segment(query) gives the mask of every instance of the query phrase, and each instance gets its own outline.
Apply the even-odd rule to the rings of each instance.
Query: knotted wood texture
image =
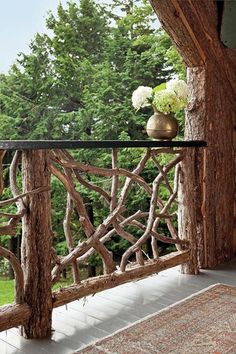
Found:
[[[13,327],[21,326],[29,320],[31,314],[30,307],[25,303],[23,304],[18,304],[8,305],[0,307],[0,331],[8,330],[9,329]]]
[[[61,182],[68,192],[67,205],[64,222],[64,229],[68,247],[68,255],[56,259],[52,274],[52,282],[58,281],[64,268],[71,265],[75,285],[53,292],[53,306],[56,307],[82,297],[134,280],[139,279],[167,268],[189,262],[189,243],[179,238],[178,233],[175,227],[177,219],[177,200],[180,172],[180,163],[185,157],[187,149],[169,148],[157,148],[143,149],[143,154],[133,171],[125,170],[119,163],[119,150],[114,148],[112,152],[110,168],[104,168],[86,164],[77,160],[66,150],[55,150],[51,152],[51,171]],[[95,193],[102,199],[107,213],[102,222],[95,228],[91,222],[79,186],[82,186]],[[79,264],[83,263],[95,252],[103,259],[103,275],[80,282],[79,270]],[[113,238],[118,236],[128,241],[130,245],[122,256],[120,262],[114,262],[112,253],[106,248],[105,243]],[[72,215],[73,205],[79,216],[79,225],[87,239],[75,242],[73,236],[71,219]],[[177,250],[166,256],[160,256],[158,241],[168,244],[176,245]],[[139,203],[134,210],[135,195],[137,191],[142,192],[147,204],[146,210],[142,210]],[[152,182],[147,171],[151,165],[157,170]],[[133,202],[133,215],[128,215],[127,206]],[[152,250],[148,255],[145,250],[150,239]],[[165,223],[168,230],[168,234],[162,234],[163,223]],[[161,198],[160,187],[162,192],[166,196]],[[130,226],[136,231],[133,235]],[[148,181],[143,178],[148,175]],[[102,181],[99,180],[98,176],[102,177]],[[141,235],[137,237],[137,232]]]
[[[45,338],[51,336],[51,317],[52,309],[51,278],[50,274],[51,266],[51,253],[52,241],[51,218],[51,204],[50,191],[47,191],[50,187],[50,180],[49,159],[47,150],[34,150],[30,151],[24,151],[22,155],[22,163],[23,191],[26,193],[38,188],[43,188],[47,190],[41,193],[28,195],[24,198],[24,203],[26,212],[22,220],[22,235],[21,258],[25,281],[24,288],[24,299],[31,310],[31,316],[24,326],[24,335],[28,338]]]
[[[64,221],[64,227],[69,254],[57,260],[52,272],[52,282],[58,281],[63,270],[68,265],[72,266],[75,283],[79,284],[79,277],[77,263],[84,261],[95,252],[103,259],[103,273],[111,276],[104,278],[108,285],[114,279],[116,266],[112,254],[105,246],[105,242],[117,235],[126,240],[131,244],[122,256],[118,269],[123,273],[129,270],[130,266],[134,267],[132,273],[135,280],[141,274],[150,274],[150,268],[146,266],[147,259],[153,255],[154,259],[159,259],[158,240],[168,244],[176,244],[180,251],[188,246],[186,241],[180,239],[174,225],[176,201],[178,191],[179,169],[179,164],[185,156],[185,149],[181,150],[172,148],[162,149],[144,149],[144,155],[132,172],[118,166],[118,149],[112,149],[111,168],[103,168],[85,164],[75,160],[69,152],[56,150],[51,153],[51,171],[61,182],[68,192],[66,215]],[[100,225],[95,228],[91,222],[82,196],[78,189],[78,183],[83,186],[94,191],[102,198],[110,211]],[[127,215],[127,208],[128,198],[134,185],[144,192],[144,197],[149,205],[148,210],[138,210],[132,215]],[[79,217],[79,225],[88,239],[75,245],[70,227],[72,209],[72,200]],[[145,170],[147,164],[151,164],[158,170],[152,184],[143,178]],[[106,191],[97,184],[89,182],[93,175],[106,177]],[[171,236],[162,235],[159,230],[160,221],[165,221]],[[152,254],[147,256],[142,248],[152,237]],[[142,232],[141,236],[137,238],[128,231],[127,226],[131,226]],[[169,156],[165,165],[161,165],[157,160],[164,152]],[[170,171],[175,169],[175,178],[173,186],[168,180]],[[166,200],[161,200],[159,191],[161,186],[166,189]],[[151,269],[158,271],[159,262]],[[102,290],[99,278],[97,291]],[[130,279],[129,273],[120,279]],[[183,254],[182,264],[186,261],[186,254]],[[176,261],[180,263],[181,251]],[[77,293],[80,298],[83,293]],[[135,255],[136,262],[132,259]],[[140,274],[140,267],[143,268]]]
[[[110,275],[103,275],[98,277],[94,277],[81,282],[81,284],[76,285],[72,285],[54,292],[53,297],[53,306],[56,307],[60,306],[72,301],[77,300],[88,295],[96,293],[134,280],[144,278],[150,275],[158,272],[162,270],[166,269],[185,263],[189,262],[189,251],[181,251],[177,252],[174,252],[168,255],[158,258],[160,259],[151,260],[147,261],[144,265],[129,267],[126,272],[122,272],[116,271]]]
[[[23,325],[23,333],[28,338],[41,338],[50,337],[52,307],[56,307],[87,295],[156,273],[164,269],[189,262],[190,246],[188,241],[180,238],[176,229],[179,180],[181,176],[180,165],[189,149],[183,148],[145,148],[141,150],[132,171],[124,168],[122,158],[119,160],[119,149],[114,148],[111,152],[110,166],[105,168],[87,164],[74,158],[73,154],[65,150],[31,150],[15,153],[10,168],[10,182],[13,198],[0,201],[0,207],[16,203],[17,213],[0,212],[0,214],[9,220],[8,224],[0,226],[2,234],[14,235],[21,218],[22,227],[21,262],[7,249],[0,247],[0,255],[8,259],[15,270],[16,290],[15,300],[18,306],[13,305],[0,309],[2,324],[0,329],[6,329],[16,325]],[[59,257],[52,246],[50,181],[51,173],[58,179],[67,191],[67,197],[65,217],[61,220],[68,249],[68,255]],[[98,225],[93,224],[80,187],[97,195],[95,200],[101,199],[104,209],[103,218]],[[88,258],[95,253],[103,260],[103,275],[83,281],[80,276],[81,269],[80,264],[86,263]],[[119,261],[114,261],[112,252],[107,248],[107,242],[115,236],[128,241],[129,245]],[[51,293],[51,285],[59,280],[65,267],[72,269],[74,285]],[[168,245],[177,246],[170,255],[160,256],[160,241]],[[17,174],[22,173],[23,191],[17,184]],[[136,193],[142,193],[143,203],[135,202]],[[22,158],[22,169],[18,168]],[[164,233],[163,223],[167,225]],[[132,203],[132,209],[127,207]]]
[[[236,139],[235,135],[236,117],[235,99],[236,95],[236,52],[224,47],[219,38],[219,34],[221,15],[217,7],[217,2],[212,0],[151,0],[152,5],[160,21],[179,51],[187,66],[188,84],[190,88],[190,98],[186,116],[185,139],[202,139],[207,141],[208,147],[203,155],[197,159],[189,155],[182,164],[182,170],[185,186],[180,187],[182,195],[181,212],[181,229],[183,234],[196,249],[192,254],[191,261],[185,271],[189,273],[197,273],[199,264],[202,267],[213,267],[232,258],[236,249],[233,237],[235,226],[234,208],[235,204],[235,177],[236,173],[235,158]],[[198,188],[201,180],[201,171],[204,171],[202,187]],[[194,192],[196,198],[192,197]]]
[[[5,330],[15,326],[24,325],[24,335],[28,338],[43,338],[50,337],[51,333],[51,319],[52,305],[51,282],[51,257],[52,251],[51,210],[50,187],[50,176],[48,152],[44,150],[38,150],[36,151],[27,151],[23,152],[22,167],[23,193],[17,185],[17,175],[18,165],[21,160],[21,152],[17,151],[14,156],[10,168],[10,185],[13,197],[9,199],[0,201],[0,207],[11,205],[15,203],[17,207],[17,213],[12,213],[0,212],[0,216],[9,219],[7,224],[0,225],[0,235],[7,235],[14,236],[16,233],[16,228],[22,218],[22,226],[21,263],[13,253],[3,247],[0,247],[0,256],[8,259],[12,266],[15,274],[15,304],[0,308],[0,315],[1,323],[0,330]],[[0,168],[1,194],[4,188],[2,180],[2,158],[5,152],[1,150]]]

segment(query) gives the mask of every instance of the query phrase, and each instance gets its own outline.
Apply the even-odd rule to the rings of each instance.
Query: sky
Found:
[[[61,2],[63,6],[67,4],[67,0],[0,0],[1,7],[0,16],[0,73],[7,73],[11,66],[17,58],[17,54],[21,52],[28,53],[30,41],[32,40],[37,32],[42,33],[46,32],[45,20],[47,16],[48,11],[51,11],[56,14],[56,10],[59,3]],[[102,0],[100,1],[109,3],[112,0]],[[79,3],[79,0],[74,0],[74,1]]]
[[[67,0],[0,0],[1,7],[0,18],[0,72],[6,73],[16,58],[18,53],[21,52],[27,53],[28,49],[28,45],[37,32],[44,33],[46,29],[45,24],[45,19],[49,10],[51,10],[56,14],[57,5],[61,2],[64,6]]]

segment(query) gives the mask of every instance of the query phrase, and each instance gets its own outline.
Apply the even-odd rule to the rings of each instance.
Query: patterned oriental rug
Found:
[[[236,288],[221,284],[216,284],[181,301],[167,308],[105,338],[77,352],[77,353],[102,354],[165,354],[169,353],[178,354],[236,354]]]

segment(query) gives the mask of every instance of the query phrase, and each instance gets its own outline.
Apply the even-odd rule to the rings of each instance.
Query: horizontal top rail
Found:
[[[194,147],[192,148],[207,147],[207,142],[199,140],[183,141],[174,141],[140,140],[127,141],[119,140],[93,140],[89,141],[75,140],[0,140],[0,149],[7,150],[21,150],[54,149],[70,149],[83,148],[87,149],[110,148],[123,148],[130,147],[128,148],[159,147]]]

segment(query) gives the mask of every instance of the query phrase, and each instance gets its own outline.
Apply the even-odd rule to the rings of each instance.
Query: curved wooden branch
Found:
[[[16,197],[19,195],[20,195],[20,191],[17,185],[16,179],[18,166],[20,158],[21,158],[22,154],[20,151],[16,151],[13,157],[10,167],[9,172],[10,172],[9,176],[10,182],[10,186],[13,196]]]
[[[11,264],[14,271],[15,277],[15,300],[17,304],[22,304],[24,301],[24,280],[23,271],[20,263],[16,256],[13,253],[6,249],[0,246],[0,256],[4,256],[3,257],[8,259]]]
[[[139,163],[135,169],[131,172],[129,173],[133,173],[135,175],[139,175],[143,170],[145,166],[151,155],[151,149],[147,149],[147,150]],[[127,177],[120,196],[118,204],[120,205],[124,204],[125,199],[127,195],[129,189],[131,185],[134,181],[131,177]],[[82,184],[96,191],[102,195],[106,201],[110,203],[111,197],[104,191],[97,186],[95,186],[86,182],[86,184],[80,180],[81,184]],[[63,151],[64,155],[65,154],[66,158],[73,162],[74,162],[73,158],[72,157],[67,151]],[[152,191],[147,185],[147,189],[146,191],[151,195]],[[78,170],[74,169],[74,170],[74,174],[75,172],[77,179],[79,175]],[[114,162],[113,167],[116,168],[115,163],[115,159]],[[57,154],[57,158],[59,158],[58,156]],[[112,177],[116,177],[116,174],[115,176]]]
[[[147,225],[146,229],[144,233],[136,243],[136,244],[130,247],[126,251],[123,255],[121,261],[120,268],[123,273],[127,264],[128,260],[132,253],[136,252],[138,248],[139,248],[146,242],[150,235],[153,228],[155,230],[153,226],[155,226],[154,221],[155,223],[155,211],[158,201],[158,192],[160,183],[163,178],[163,177],[162,173],[158,173],[160,174],[154,179],[153,184],[153,191],[150,203],[149,214]],[[183,155],[179,155],[163,168],[163,171],[166,173],[183,159]],[[161,213],[166,213],[168,208],[172,202],[176,197],[178,191],[174,191],[172,195],[170,197],[164,208],[161,211]],[[154,248],[154,252],[156,251]]]
[[[145,217],[149,214],[148,213],[137,211],[135,214],[125,219],[122,216],[123,222],[121,219],[121,226],[124,226],[129,224],[140,228],[144,230],[145,230],[145,226],[141,223],[139,223],[136,219],[140,218]],[[178,238],[177,234],[174,235],[174,239],[161,235],[153,230],[152,229],[151,234],[156,239],[166,243],[173,244],[177,244],[184,245],[186,248],[186,242]],[[87,252],[78,258],[79,262],[81,262],[85,260],[95,252],[94,248],[90,248]],[[105,236],[101,237],[100,241],[104,243],[105,242],[110,239],[115,232],[119,230],[114,229],[109,231]],[[166,218],[168,219],[172,218],[172,215],[167,213],[166,214],[162,213],[158,213],[155,217]],[[136,240],[135,238],[131,240],[131,239],[126,237],[131,243],[133,243],[132,241]],[[161,203],[162,208],[164,207],[163,203]],[[168,222],[171,220],[167,220]],[[120,220],[120,215],[119,218]]]
[[[111,199],[111,197],[104,191],[98,187],[91,184],[82,180],[82,177],[81,177],[76,169],[73,170],[76,175],[77,179],[85,186],[100,193],[103,196],[107,203],[110,203]],[[119,205],[123,205],[124,203],[129,189],[134,180],[128,177],[127,177],[124,185],[122,189],[118,203]],[[145,166],[146,162],[147,162],[151,155],[151,150],[149,149],[148,148],[146,152],[137,166],[132,172],[134,174],[140,174],[143,170]],[[71,155],[66,151],[60,151],[60,155],[57,151],[53,153],[57,156],[57,160],[61,158],[61,154],[64,154],[65,157],[71,161],[74,162],[74,161]],[[116,168],[116,164],[117,156],[115,156],[116,152],[113,152],[113,168]],[[149,187],[149,194],[151,194],[151,190]],[[115,174],[114,178],[118,177]],[[111,193],[112,196],[115,193]]]
[[[96,232],[89,218],[80,193],[75,190],[72,177],[69,170],[65,168],[65,174],[54,167],[56,166],[51,165],[51,169],[52,173],[58,177],[65,186],[69,193],[72,198],[75,202],[76,207],[80,216],[80,221],[86,235],[88,239]],[[99,238],[95,238],[92,245],[101,256],[104,266],[104,270],[105,274],[113,272],[115,266],[113,261],[111,252],[109,252],[105,246],[99,242]]]
[[[120,224],[121,228],[122,227],[129,224],[130,223],[132,223],[132,220],[141,217],[142,213],[140,210],[134,214],[125,219],[124,217],[123,221]],[[104,243],[111,239],[111,238],[115,233],[116,232],[115,228],[108,232],[102,237],[100,238],[100,242]],[[96,251],[92,248],[83,255],[78,258],[79,263],[80,262],[84,261]],[[119,218],[119,214],[118,217],[116,218]]]
[[[160,179],[160,174],[154,179],[153,184],[153,191],[150,203],[149,214],[147,222],[147,226],[145,231],[138,241],[125,252],[122,257],[120,267],[121,271],[124,272],[129,258],[131,255],[133,253],[145,243],[149,237],[150,233],[152,229],[155,218],[155,213],[157,202],[158,191],[161,178]]]
[[[159,248],[157,242],[157,238],[152,235],[151,236],[151,245],[153,256],[154,259],[158,259],[159,257]]]
[[[15,203],[18,200],[30,195],[40,193],[49,191],[51,189],[48,187],[39,187],[29,192],[23,193],[13,198],[11,198],[7,200],[0,201],[0,207]]]
[[[112,177],[111,196],[110,211],[114,210],[117,204],[117,200],[116,197],[118,186],[119,178],[120,177],[116,175]],[[132,235],[124,230],[119,224],[116,220],[115,222],[114,220],[113,225],[118,235],[119,235],[133,244],[136,243],[136,238]],[[112,169],[116,169],[118,168],[117,159],[118,156],[117,149],[112,149]],[[141,248],[137,250],[136,255],[136,260],[138,264],[143,265],[144,261],[142,252]]]
[[[103,272],[104,274],[108,274],[112,273],[115,269],[115,264],[113,260],[113,256],[112,252],[107,249],[104,245],[104,244],[99,241],[99,240],[100,239],[96,240],[92,243],[93,248],[99,253],[102,259],[103,265]]]
[[[52,272],[52,279],[54,282],[58,280],[58,277],[63,268],[74,260],[86,253],[91,247],[96,247],[96,242],[100,240],[100,239],[106,232],[109,226],[113,221],[115,219],[116,219],[118,214],[122,213],[125,209],[124,207],[117,207],[103,222],[96,230],[93,235],[92,235],[85,241],[80,244],[76,247],[74,249],[71,253],[63,258],[59,264],[55,266]],[[114,268],[114,265],[112,261],[112,265],[111,263],[108,264]]]
[[[122,190],[118,201],[118,205],[123,205],[125,202],[126,196],[127,198],[128,191],[133,182],[133,180],[132,179],[128,177],[126,180]],[[133,171],[134,174],[140,174],[143,170],[145,166],[151,155],[151,150],[149,149],[148,148],[145,154],[141,160],[138,165]],[[150,187],[148,192],[151,196],[152,192],[152,191]]]
[[[111,239],[112,236],[117,232],[120,236],[124,238],[132,244],[134,244],[137,240],[134,236],[129,233],[125,233],[123,229],[124,226],[127,225],[137,226],[139,225],[136,219],[143,218],[141,217],[145,217],[149,214],[148,213],[144,213],[139,210],[132,215],[126,218],[122,217],[120,216],[122,215],[118,215],[117,218],[119,221],[119,223],[116,222],[122,229],[122,236],[121,234],[115,227],[104,235],[104,236],[100,238],[100,242],[104,243]],[[87,252],[78,258],[78,262],[82,262],[84,261],[93,254],[95,253],[95,249],[91,248]],[[185,242],[179,239],[177,242],[183,243]],[[174,243],[174,240],[171,241],[167,243]],[[142,223],[141,225],[145,230],[145,227]],[[155,231],[153,233],[156,235]],[[113,224],[114,226],[114,221]]]
[[[89,237],[94,233],[94,228],[89,218],[80,193],[75,190],[72,180],[62,172],[56,168],[52,163],[50,166],[51,171],[62,183],[65,187],[68,192],[75,203],[80,219],[79,219],[86,236]]]
[[[111,198],[106,191],[102,189],[102,188],[98,186],[93,184],[93,183],[86,181],[80,174],[77,170],[73,170],[74,174],[79,182],[84,186],[87,188],[92,190],[96,192],[102,196],[107,204],[109,205],[111,200]]]
[[[113,174],[112,178],[111,199],[110,210],[113,211],[116,205],[116,194],[118,183],[118,178],[119,174]],[[133,173],[137,174],[137,172],[141,173],[141,171],[144,167],[146,162],[150,155],[150,151],[148,151],[136,169]],[[120,171],[117,166],[117,149],[113,149],[112,152],[112,171]],[[143,264],[143,258],[141,250],[137,250],[137,259],[140,264]],[[133,242],[137,240],[134,238],[133,240],[132,235],[128,235],[124,230],[120,229],[119,229],[121,234],[127,238],[127,236],[130,240],[130,236]],[[55,153],[57,157],[57,159],[61,161],[61,153],[60,155]],[[126,185],[127,190],[130,185],[129,181],[128,186]],[[74,163],[72,159],[69,160],[73,163]],[[117,230],[118,228],[117,224],[118,225],[116,222]],[[97,247],[102,247],[98,245],[97,245]],[[68,158],[68,153],[67,156]],[[101,254],[101,249],[100,252]]]
[[[74,169],[73,172],[79,182],[84,186],[89,189],[93,190],[102,196],[103,196],[104,199],[108,204],[109,205],[111,198],[107,192],[105,191],[100,187],[92,183],[87,181],[83,178],[78,170]],[[70,155],[68,151],[64,150],[60,150],[61,154],[65,157],[70,161],[74,161],[72,156]]]
[[[51,166],[52,173],[59,178],[66,188],[75,202],[80,218],[81,224],[88,239],[80,244],[72,250],[68,256],[62,258],[59,263],[53,269],[52,276],[54,281],[57,279],[61,271],[67,264],[84,261],[88,257],[94,252],[98,252],[110,267],[109,272],[114,266],[111,255],[108,255],[109,252],[103,244],[116,233],[133,244],[124,254],[121,261],[121,271],[125,270],[128,260],[132,253],[136,253],[137,262],[144,265],[144,261],[141,248],[148,238],[152,236],[152,245],[154,256],[158,258],[158,248],[156,240],[172,244],[186,245],[184,241],[180,240],[174,228],[172,220],[173,215],[169,213],[168,209],[173,201],[176,199],[176,190],[172,188],[167,178],[167,173],[183,159],[185,150],[161,149],[166,152],[177,156],[165,166],[161,166],[156,158],[160,149],[148,149],[136,168],[131,172],[127,171],[117,166],[117,151],[115,148],[112,153],[112,169],[103,168],[86,165],[74,161],[72,156],[66,151],[54,151],[53,160],[64,168],[64,173],[53,164]],[[145,213],[138,212],[136,216],[124,219],[118,211],[112,222],[114,229],[108,231],[108,226],[111,222],[112,213],[95,231],[91,224],[84,205],[82,197],[75,189],[72,175],[72,171],[80,183],[87,187],[99,193],[105,200],[107,204],[110,203],[110,212],[124,208],[125,201],[132,183],[135,182],[145,190],[151,197],[149,212]],[[112,177],[111,196],[102,189],[84,180],[79,172],[92,173],[96,175],[107,176]],[[150,157],[160,172],[153,182],[153,189],[148,185],[139,174],[141,173]],[[160,218],[165,219],[172,237],[167,237],[157,232],[154,226],[158,226]],[[158,195],[158,191],[160,186],[161,181],[165,182],[166,186],[170,193],[168,201],[164,204]],[[137,240],[134,236],[123,229],[124,225],[132,225],[141,229],[144,231],[143,235]],[[118,201],[116,199],[119,175],[126,176],[125,182],[120,193]],[[147,226],[138,221],[138,218],[148,216]],[[83,222],[88,224],[87,229],[83,226]]]
[[[16,219],[14,218],[18,219],[23,217],[24,216],[24,212],[18,213],[19,214],[14,214],[2,212],[0,212],[0,216],[2,217]]]
[[[179,170],[179,166],[176,167],[175,175],[174,188],[173,193],[169,198],[165,205],[163,205],[163,207],[161,211],[161,213],[165,213],[169,210],[168,209],[174,200],[176,199],[178,191],[178,186]],[[156,229],[159,223],[160,219],[160,217],[157,217],[154,223],[153,229]]]
[[[66,161],[64,160],[62,161],[54,156],[51,156],[52,160],[54,161],[65,168],[76,170],[76,169],[82,172],[91,173],[96,175],[112,177],[112,176],[116,176],[121,175],[127,177],[141,185],[148,194],[151,194],[151,189],[144,179],[137,174],[133,172],[128,171],[122,168],[110,169],[97,167],[88,165],[84,165],[78,162],[74,161]]]
[[[153,153],[152,154],[152,159],[154,163],[159,170],[165,182],[167,188],[172,195],[173,191],[173,190],[166,176],[167,173],[163,167],[162,169],[162,167],[158,161]]]
[[[170,163],[163,167],[163,170],[162,170],[165,175],[166,176],[169,171],[180,162],[182,161],[186,154],[185,150],[180,150],[177,155],[177,157],[173,159]],[[172,220],[169,216],[168,210],[165,214],[167,214],[166,218],[165,216],[165,221],[169,230],[173,239],[178,239],[178,235],[173,224]],[[152,236],[152,243],[151,241],[153,253],[155,257],[158,257],[158,249],[156,241],[156,238]],[[160,215],[157,215],[157,219],[155,221],[153,226],[153,230],[156,230],[157,228],[162,215],[164,215],[164,213],[160,212]],[[164,207],[164,206],[163,202],[158,197],[158,204],[162,211]],[[181,245],[176,245],[177,249],[180,250],[182,249]]]
[[[19,161],[22,155],[22,151],[16,151],[13,157],[10,167],[9,171],[10,187],[12,193],[15,198],[21,193],[17,185],[17,172]],[[11,221],[10,219],[9,224],[10,225],[14,228],[16,228],[18,221],[25,215],[26,211],[26,207],[25,207],[23,199],[20,199],[16,201],[18,212],[18,213],[11,217]]]
[[[118,222],[113,222],[113,223],[115,230],[119,236],[120,235],[123,238],[127,240],[132,244],[135,244],[137,240],[133,235],[127,232],[120,226]],[[136,260],[138,264],[142,265],[144,264],[144,260],[141,248],[139,248],[136,252]]]
[[[73,202],[68,192],[67,195],[67,201],[65,219],[64,217],[63,226],[67,244],[67,249],[68,247],[69,252],[73,251],[74,247],[73,246],[73,240],[71,230],[70,228],[71,218],[73,210]],[[78,262],[74,261],[72,263],[72,272],[74,281],[77,285],[80,281],[80,277],[77,263]]]
[[[186,241],[179,238],[178,239],[178,235],[176,238],[172,238],[162,235],[159,233],[155,231],[154,230],[154,226],[152,230],[150,233],[150,235],[154,237],[155,239],[164,243],[171,244],[175,244],[186,245]],[[134,220],[129,224],[135,226],[143,230],[147,229],[146,228],[146,226],[136,220]]]

